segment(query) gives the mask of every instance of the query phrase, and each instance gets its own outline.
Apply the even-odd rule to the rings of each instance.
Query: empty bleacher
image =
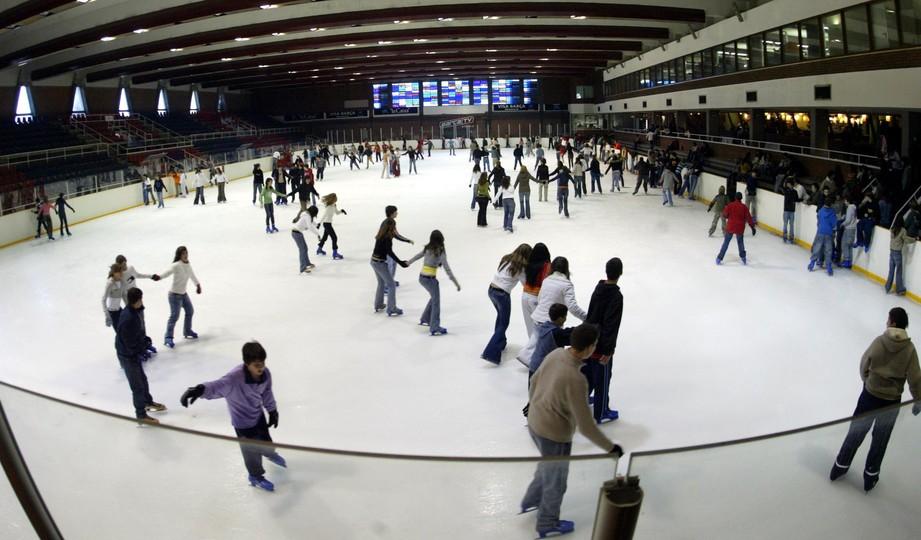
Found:
[[[171,113],[166,115],[148,114],[143,115],[154,123],[161,125],[174,132],[183,135],[189,135],[213,132],[213,129],[197,121],[193,116],[187,114]]]
[[[7,155],[80,145],[84,143],[60,124],[53,121],[39,120],[34,122],[25,124],[15,124],[11,122],[0,123],[0,155]]]

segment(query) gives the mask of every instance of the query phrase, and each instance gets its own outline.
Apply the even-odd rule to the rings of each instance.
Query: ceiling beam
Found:
[[[71,3],[74,0],[29,0],[15,5],[0,12],[0,28],[4,28],[36,16],[48,11],[52,11],[61,6]]]
[[[481,2],[414,6],[410,9],[382,9],[361,11],[359,16],[353,11],[298,17],[281,18],[273,21],[218,28],[214,30],[193,32],[181,39],[172,38],[153,43],[169,42],[174,47],[187,47],[230,40],[236,37],[259,37],[282,31],[290,33],[304,31],[317,27],[332,28],[353,26],[357,21],[363,25],[391,23],[396,19],[416,22],[437,20],[438,16],[462,19],[494,16],[505,17],[557,17],[584,16],[590,19],[622,19],[690,23],[706,23],[705,10],[651,5],[568,2]],[[62,50],[96,41],[102,36],[127,34],[138,28],[154,28],[178,22],[190,22],[219,13],[229,13],[242,10],[252,10],[257,4],[250,0],[223,0],[219,2],[195,2],[88,28],[47,41],[13,51],[0,57],[0,67],[25,58],[33,59]],[[61,4],[61,0],[26,3],[28,4]],[[287,14],[289,10],[278,10],[280,18]]]
[[[557,39],[590,37],[600,39],[640,39],[661,40],[669,38],[669,29],[660,27],[608,26],[598,25],[539,25],[519,24],[515,25],[488,25],[442,28],[406,28],[388,31],[376,31],[364,33],[331,35],[297,39],[282,39],[273,42],[184,55],[176,58],[187,63],[218,59],[223,55],[228,56],[285,52],[293,48],[310,49],[351,43],[360,44],[376,44],[381,41],[395,42],[402,41],[411,43],[415,39],[442,40],[452,38],[484,39],[497,38],[542,38],[551,48]],[[74,70],[165,51],[185,46],[184,41],[171,39],[127,47],[93,55],[35,70],[32,74],[33,80],[39,80]],[[120,74],[130,74],[137,72],[137,68],[127,64]],[[631,47],[641,48],[641,43],[632,43]],[[164,61],[154,62],[154,68],[162,65]]]

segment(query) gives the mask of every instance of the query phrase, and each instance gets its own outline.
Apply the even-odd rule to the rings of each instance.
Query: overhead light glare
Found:
[[[283,32],[274,32],[270,35],[277,37],[287,35]]]
[[[291,74],[295,74],[298,72],[295,70],[293,71],[289,71],[286,73]]]
[[[498,50],[496,49],[487,49],[484,51],[492,53],[493,52],[498,52]]]
[[[222,59],[221,57],[221,61],[229,61],[233,60],[233,58],[227,57],[223,57]]]
[[[183,48],[172,48],[171,47],[170,52],[178,52],[183,51]]]
[[[148,32],[148,29],[142,28],[138,28],[140,29],[133,30],[133,33],[138,34],[140,34]]]
[[[357,45],[354,43],[347,43],[343,45],[346,47],[354,47]]]
[[[414,38],[413,41],[416,42],[426,42],[429,40],[425,38]]]
[[[101,41],[106,42],[112,41],[116,39],[115,37],[109,36],[104,36],[100,38]]]
[[[447,17],[440,17],[436,20],[443,22],[450,22],[454,20],[453,18]]]
[[[269,67],[269,65],[261,64],[257,66],[259,67],[257,68],[265,68]]]
[[[549,52],[555,52],[559,50],[560,49],[554,48],[547,48],[546,50]]]
[[[243,42],[248,41],[251,39],[248,37],[236,37],[234,40],[238,42]]]
[[[378,44],[382,45],[386,45],[394,43],[392,41],[384,40],[380,40],[379,39]]]
[[[394,20],[394,24],[406,24],[410,22],[409,20]]]
[[[341,66],[337,66],[333,68],[336,70],[340,70],[345,69]]]
[[[583,15],[571,15],[570,18],[576,20],[585,20],[587,17]]]
[[[273,9],[278,7],[278,4],[263,4],[259,6],[259,8],[264,10]]]

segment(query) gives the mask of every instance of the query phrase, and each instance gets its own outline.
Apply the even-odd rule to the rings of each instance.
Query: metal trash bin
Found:
[[[621,477],[605,482],[601,488],[593,531],[592,540],[628,540],[632,539],[637,523],[644,494],[642,489],[639,485],[639,478],[635,476],[625,478]]]

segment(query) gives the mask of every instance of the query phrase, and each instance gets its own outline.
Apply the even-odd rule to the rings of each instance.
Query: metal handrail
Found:
[[[92,143],[90,144],[78,145],[10,154],[0,156],[0,165],[12,165],[22,163],[30,163],[34,161],[45,161],[70,155],[83,155],[89,153],[93,153],[108,152],[110,143]]]
[[[665,134],[661,136],[691,141],[707,142],[750,149],[752,148],[769,151],[818,158],[843,163],[856,165],[879,170],[878,157],[870,155],[789,144],[780,142],[746,139],[730,136],[716,136],[704,134],[692,134],[688,136],[681,134]],[[623,127],[614,127],[612,130],[645,135],[648,131],[643,129]],[[744,141],[739,143],[733,141]]]

